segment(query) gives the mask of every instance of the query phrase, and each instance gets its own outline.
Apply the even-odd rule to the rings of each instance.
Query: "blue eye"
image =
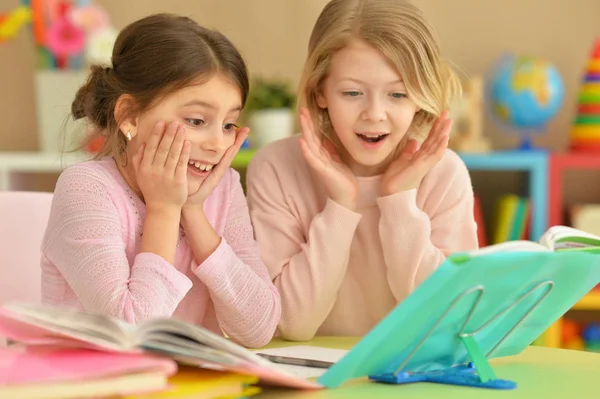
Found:
[[[232,132],[239,128],[236,124],[232,123],[229,123],[224,125],[224,130],[228,132]]]
[[[190,124],[192,126],[197,127],[202,125],[206,122],[205,121],[201,119],[191,118],[186,118],[186,122]]]
[[[355,97],[360,95],[361,93],[358,91],[346,91],[342,93],[344,94],[342,95],[347,96]]]
[[[390,95],[394,98],[400,99],[401,98],[406,98],[408,97],[407,94],[398,92],[394,93],[393,93]]]

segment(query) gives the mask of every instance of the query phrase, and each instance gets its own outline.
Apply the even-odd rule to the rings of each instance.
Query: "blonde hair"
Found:
[[[407,136],[418,137],[426,127],[448,107],[451,99],[461,93],[460,82],[450,67],[441,57],[438,40],[433,29],[426,21],[421,11],[406,0],[332,0],[325,7],[316,21],[309,42],[308,55],[300,81],[299,92],[299,104],[307,107],[315,119],[322,138],[327,136],[337,142],[327,111],[317,105],[317,93],[328,72],[332,56],[354,39],[361,39],[380,51],[392,64],[403,79],[408,95],[420,109],[413,121]]]

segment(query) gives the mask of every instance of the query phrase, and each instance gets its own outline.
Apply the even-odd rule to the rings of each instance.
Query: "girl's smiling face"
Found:
[[[417,105],[409,98],[401,77],[386,58],[378,50],[361,40],[354,40],[333,55],[328,73],[317,96],[317,102],[320,108],[327,109],[334,130],[344,148],[340,155],[356,175],[363,176],[382,174],[395,155],[401,141],[405,136],[418,109]]]
[[[236,121],[240,115],[242,104],[242,97],[239,87],[224,75],[217,73],[201,83],[185,87],[167,96],[145,112],[139,115],[136,119],[135,127],[136,135],[127,147],[129,161],[143,142],[147,141],[157,123],[163,121],[168,125],[174,121],[186,130],[186,139],[190,141],[191,146],[190,155],[190,163],[188,169],[188,195],[194,194],[211,171],[220,161],[228,148],[232,146],[236,137]]]

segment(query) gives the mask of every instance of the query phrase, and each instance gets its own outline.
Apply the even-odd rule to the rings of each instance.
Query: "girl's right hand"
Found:
[[[163,122],[158,122],[147,142],[142,144],[133,158],[133,162],[138,186],[143,195],[148,211],[158,211],[168,209],[176,209],[178,213],[187,199],[187,171],[190,154],[190,142],[185,139],[185,128],[172,121],[168,126]]]
[[[358,188],[355,176],[347,166],[340,158],[333,144],[329,141],[321,142],[316,133],[312,119],[309,112],[306,108],[302,108],[300,115],[300,122],[303,136],[299,141],[304,157],[311,167],[316,171],[324,185],[329,197],[337,203],[351,210],[355,210],[358,193]]]

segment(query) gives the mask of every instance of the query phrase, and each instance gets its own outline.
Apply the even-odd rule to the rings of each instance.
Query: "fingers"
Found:
[[[182,144],[181,150],[176,165],[175,173],[174,174],[176,179],[187,179],[188,163],[189,163],[191,148],[191,144],[189,140],[184,140]]]
[[[434,156],[436,158],[441,158],[443,155],[447,147],[449,139],[449,134],[453,124],[453,120],[448,119],[439,124],[437,136],[433,141],[432,139],[430,146],[427,148],[426,155],[430,156]]]
[[[447,119],[444,124],[440,129],[440,135],[443,136],[449,136],[451,130],[454,122],[452,119]]]
[[[315,154],[319,154],[321,150],[321,144],[318,138],[314,129],[314,125],[311,117],[308,111],[304,108],[302,108],[300,116],[300,121],[302,133],[304,138],[311,149]]]
[[[440,143],[437,149],[436,150],[435,155],[440,159],[444,154],[448,146],[449,139],[449,135],[445,135],[440,139]]]
[[[164,165],[167,173],[175,174],[180,160],[185,140],[185,128],[181,125],[177,130],[177,131],[171,145]],[[163,138],[163,142],[165,141]]]
[[[236,131],[236,138],[232,146],[229,147],[223,156],[221,160],[208,176],[202,183],[201,186],[203,189],[208,188],[207,192],[212,190],[218,184],[225,172],[230,166],[233,160],[239,151],[242,145],[248,136],[250,129],[247,127],[242,127]]]
[[[244,142],[248,136],[250,129],[247,127],[242,127],[236,131],[236,137],[234,143],[228,148],[223,157],[217,166],[218,167],[224,164],[224,168],[227,169],[231,164],[231,163],[239,151]]]
[[[226,156],[228,157],[227,168],[229,166],[239,151],[241,147],[247,138],[251,129],[247,127],[239,128],[236,134],[236,138],[233,145],[230,147],[226,153]]]
[[[438,136],[445,134],[449,134],[449,129],[451,126],[451,121],[452,121],[449,116],[449,112],[448,111],[444,111],[440,116],[440,117],[437,122],[436,127],[436,136],[440,137]]]
[[[300,116],[300,121],[302,133],[302,138],[301,140],[309,151],[311,151],[315,156],[319,151],[318,147],[315,145],[313,135],[308,121],[306,115],[302,114]]]
[[[420,151],[422,151],[429,154],[435,151],[438,146],[441,137],[449,134],[452,125],[452,121],[449,117],[449,112],[445,110],[441,113],[440,117],[435,120],[426,139],[421,146]]]
[[[453,124],[453,120],[448,120],[443,128],[441,135],[439,139],[438,145],[435,151],[435,156],[441,158],[445,152],[448,146],[449,138],[449,134],[451,130]]]
[[[154,128],[150,137],[144,147],[144,151],[141,166],[149,166],[153,163],[155,154],[157,150],[165,129],[165,123],[161,121],[156,124]]]
[[[140,168],[140,167],[145,149],[146,144],[142,143],[139,147],[136,153],[132,158],[132,162],[134,169],[135,173],[137,174]]]
[[[166,165],[167,158],[176,135],[179,131],[179,127],[176,123],[172,122],[167,128],[160,142],[154,155],[154,160],[153,162],[154,166],[162,167]]]
[[[310,116],[307,111],[303,108],[301,111],[300,116],[299,116],[302,134],[308,144],[308,142],[313,140],[314,132],[312,128],[312,124],[310,122]]]
[[[414,139],[409,139],[404,147],[401,152],[393,163],[397,166],[403,165],[407,165],[411,160],[418,149],[418,142]]]
[[[429,163],[436,163],[442,158],[447,148],[449,139],[449,133],[453,124],[453,120],[447,119],[439,124],[437,135],[432,135],[432,138],[426,148],[421,148],[415,156],[415,161],[421,161]]]
[[[432,125],[431,132],[435,134],[435,133],[439,131],[440,126],[443,122],[449,118],[449,112],[446,110],[442,111],[442,112],[439,117],[435,119],[434,123]]]
[[[236,133],[236,139],[233,145],[235,147],[237,147],[238,152],[239,150],[248,136],[250,131],[250,127],[243,127],[239,129],[238,129]]]
[[[312,119],[307,109],[303,109],[301,112],[300,119],[303,137],[308,149],[312,152],[314,158],[320,158],[320,163],[324,164],[324,163],[339,159],[336,148],[328,140],[320,141],[316,133],[312,121]]]
[[[313,169],[318,170],[324,170],[324,164],[322,160],[314,154],[307,142],[305,138],[300,138],[299,141],[300,146],[304,157],[307,162]]]
[[[416,153],[419,147],[418,144],[417,140],[413,139],[409,139],[406,144],[402,152],[402,155],[405,155],[411,157]]]
[[[431,127],[427,136],[420,146],[420,151],[427,151],[430,146],[432,142],[437,136],[438,128],[440,121],[444,114],[442,113],[443,114],[439,117],[435,119]]]
[[[331,159],[335,159],[336,161],[340,160],[338,152],[336,147],[329,139],[325,139],[323,142],[322,147],[325,150],[326,154],[326,158]]]
[[[308,109],[306,108],[304,108],[306,119],[307,117],[309,127],[313,137],[317,143],[319,141],[318,138],[314,124],[312,117]]]

